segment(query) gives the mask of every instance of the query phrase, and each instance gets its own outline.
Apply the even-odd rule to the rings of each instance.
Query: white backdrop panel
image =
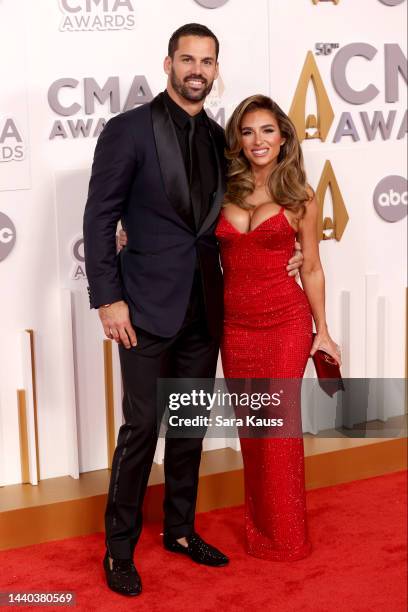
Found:
[[[340,337],[340,291],[351,291],[351,376],[364,376],[366,364],[365,305],[365,279],[368,274],[378,275],[378,294],[385,297],[389,359],[385,365],[385,376],[404,375],[404,303],[406,238],[405,221],[386,223],[373,209],[372,194],[380,179],[390,175],[406,175],[403,142],[396,137],[405,104],[404,81],[399,77],[400,100],[386,104],[384,80],[384,43],[399,44],[406,53],[405,31],[406,2],[391,8],[376,0],[321,2],[314,6],[311,0],[231,0],[219,9],[207,10],[193,0],[131,0],[132,12],[123,7],[118,13],[133,19],[131,28],[102,31],[61,31],[64,4],[58,0],[0,0],[0,51],[2,55],[0,101],[0,134],[4,133],[4,120],[12,117],[28,153],[23,161],[0,161],[0,212],[7,214],[16,226],[17,238],[13,251],[0,264],[0,284],[7,289],[1,304],[0,389],[0,417],[3,444],[1,476],[6,485],[20,481],[16,388],[22,385],[19,334],[24,327],[36,330],[38,417],[41,479],[69,473],[70,454],[64,429],[63,370],[60,307],[60,288],[68,286],[74,291],[79,450],[81,471],[107,467],[104,403],[102,333],[96,312],[89,310],[84,281],[72,281],[72,242],[82,234],[82,215],[95,140],[92,135],[98,120],[113,115],[109,100],[85,111],[85,79],[93,79],[101,88],[111,76],[117,79],[121,111],[136,76],[148,92],[155,95],[166,86],[162,66],[169,36],[180,24],[197,20],[213,29],[221,41],[221,78],[208,102],[208,108],[222,122],[242,98],[254,93],[270,93],[288,112],[307,52],[318,42],[337,42],[341,48],[351,43],[367,43],[379,50],[371,62],[359,57],[351,60],[347,73],[351,86],[362,90],[372,81],[380,91],[373,101],[358,107],[343,100],[332,86],[331,69],[335,53],[315,58],[335,115],[326,143],[314,139],[303,144],[310,183],[316,188],[326,159],[331,160],[350,218],[341,242],[325,241],[320,246],[327,279],[327,313],[333,335]],[[367,141],[359,113],[367,112],[370,117],[374,111],[398,112],[390,140]],[[343,112],[352,114],[361,140],[354,143],[349,136],[333,143],[338,123]],[[49,90],[60,79],[72,79],[71,86],[58,90],[57,97],[62,107],[78,104],[72,115],[59,113],[48,102]],[[80,121],[90,121],[90,137],[71,135]],[[56,121],[67,134],[49,139]],[[311,89],[307,97],[308,112],[317,113]],[[91,18],[103,17],[102,3],[91,11]],[[87,7],[84,0],[70,0],[69,6]],[[7,147],[13,140],[7,131]],[[325,205],[330,211],[330,196]],[[85,9],[78,16],[87,17]]]

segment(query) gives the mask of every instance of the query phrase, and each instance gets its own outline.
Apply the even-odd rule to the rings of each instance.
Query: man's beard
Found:
[[[178,78],[173,68],[172,67],[170,75],[170,80],[173,87],[178,94],[187,100],[193,102],[199,102],[205,99],[211,91],[213,86],[214,81],[209,82],[200,75],[190,75],[182,81]],[[204,85],[204,89],[200,91],[193,91],[188,88],[187,81],[194,78],[201,81],[202,81]]]

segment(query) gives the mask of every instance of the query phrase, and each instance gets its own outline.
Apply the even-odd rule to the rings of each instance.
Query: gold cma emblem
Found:
[[[313,4],[315,5],[319,3],[320,2],[327,2],[331,1],[332,2],[336,5],[338,4],[340,0],[312,0]]]
[[[342,237],[349,220],[349,216],[335,175],[331,163],[327,160],[324,167],[323,172],[316,190],[316,198],[319,210],[318,221],[318,237],[319,241],[333,239],[340,241]],[[333,219],[329,217],[324,217],[324,205],[326,193],[330,187],[333,205]]]
[[[313,54],[310,50],[306,58],[290,110],[289,115],[295,126],[300,142],[306,139],[319,139],[324,142],[326,139],[334,119],[334,113]],[[309,114],[306,118],[306,99],[308,87],[310,82],[312,82],[316,98],[317,108],[317,116]]]

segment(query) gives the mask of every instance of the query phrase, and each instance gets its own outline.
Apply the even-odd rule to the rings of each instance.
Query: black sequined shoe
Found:
[[[225,566],[229,563],[229,559],[216,548],[203,541],[199,535],[194,532],[191,536],[187,536],[186,539],[188,543],[187,547],[183,546],[175,539],[164,533],[163,544],[166,549],[171,552],[184,554],[190,557],[194,561],[198,563],[210,566],[217,567]]]
[[[141,579],[136,569],[132,559],[112,559],[112,568],[110,567],[108,552],[106,552],[103,562],[108,586],[111,590],[126,596],[136,596],[141,593],[142,589]]]

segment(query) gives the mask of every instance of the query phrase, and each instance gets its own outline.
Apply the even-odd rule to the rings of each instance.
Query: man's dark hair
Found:
[[[172,35],[169,41],[168,48],[168,54],[173,60],[175,51],[177,50],[178,46],[179,39],[183,36],[189,36],[208,37],[213,39],[215,43],[216,49],[216,59],[218,59],[219,51],[219,40],[211,30],[205,26],[200,24],[194,23],[186,24],[177,29]]]

